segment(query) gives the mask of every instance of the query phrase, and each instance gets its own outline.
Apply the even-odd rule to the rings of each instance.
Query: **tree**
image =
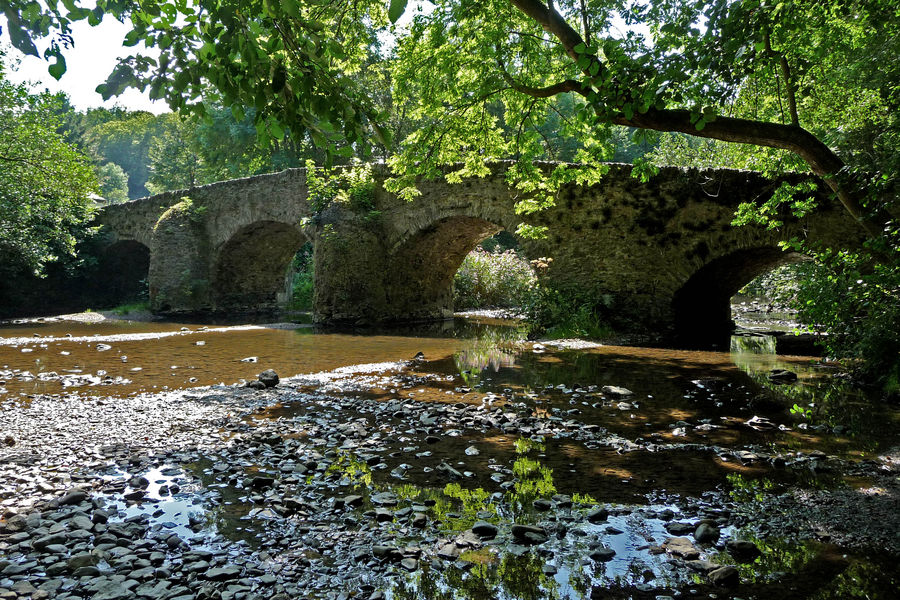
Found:
[[[89,197],[96,189],[96,178],[86,158],[63,140],[62,136],[56,132],[59,122],[55,114],[57,98],[48,94],[29,95],[26,88],[7,82],[0,67],[0,270],[4,278],[25,268],[40,275],[45,265],[74,254],[76,242],[85,235],[91,214]]]
[[[142,111],[124,112],[121,116],[98,123],[84,132],[82,139],[87,151],[99,163],[112,162],[121,167],[128,176],[128,198],[136,198],[150,195],[146,183],[150,175],[149,168],[150,163],[149,152],[151,141],[157,134],[160,128],[160,119],[147,112]]]
[[[97,168],[97,175],[100,187],[100,194],[108,204],[119,203],[124,202],[128,200],[128,176],[120,166],[112,162],[108,162]]]
[[[146,186],[151,193],[155,194],[167,191],[192,187],[200,183],[201,171],[203,167],[200,157],[195,149],[196,130],[194,124],[180,118],[177,114],[170,113],[160,118],[162,123],[157,134],[150,141],[148,154],[150,175]]]
[[[842,116],[857,110],[865,117],[897,106],[897,61],[887,60],[900,32],[895,4],[888,0],[817,1],[813,0],[486,0],[439,0],[428,13],[419,6],[407,34],[400,33],[393,71],[395,102],[414,99],[416,118],[427,122],[409,136],[395,165],[408,176],[437,173],[437,163],[462,160],[466,165],[460,174],[482,172],[485,159],[511,156],[522,159],[513,173],[526,193],[546,188],[526,162],[545,151],[539,129],[561,95],[577,97],[576,119],[564,125],[585,146],[577,158],[595,166],[609,154],[608,132],[611,125],[669,132],[790,151],[821,177],[871,236],[879,236],[888,217],[881,206],[866,206],[866,183],[853,178],[832,145],[841,134]],[[57,33],[45,56],[56,61],[50,68],[56,75],[71,20],[87,18],[97,23],[104,13],[131,20],[133,28],[125,43],[159,48],[160,58],[136,55],[124,59],[101,89],[108,96],[130,86],[150,89],[151,97],[166,98],[173,108],[205,113],[201,98],[212,89],[236,113],[255,106],[257,129],[265,136],[280,139],[288,128],[298,140],[309,134],[317,144],[334,149],[339,138],[364,147],[372,137],[385,138],[382,115],[356,78],[386,21],[386,0],[361,0],[354,3],[252,0],[219,0],[134,2],[103,0],[91,11],[74,1],[42,10],[35,0],[13,0],[5,12],[14,45],[37,55],[31,37]],[[762,84],[767,88],[755,104],[735,100]],[[395,20],[406,10],[406,0],[391,0],[390,17]],[[559,170],[549,182],[588,177]],[[881,63],[871,63],[874,49],[884,58]]]

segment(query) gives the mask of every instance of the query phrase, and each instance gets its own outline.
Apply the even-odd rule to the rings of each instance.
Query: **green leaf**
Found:
[[[396,23],[404,13],[406,9],[407,4],[407,0],[391,0],[388,11],[388,16],[391,22]]]
[[[55,57],[56,58],[56,62],[48,67],[48,71],[51,76],[58,81],[66,71],[67,68],[65,60],[61,53],[57,53]]]
[[[284,130],[278,122],[274,121],[270,121],[268,124],[268,129],[274,139],[279,140],[284,139]]]
[[[39,57],[39,53],[23,23],[12,9],[7,9],[5,13],[7,17],[7,21],[8,25],[7,29],[13,46],[25,54]]]
[[[287,15],[296,19],[300,19],[301,17],[298,5],[296,0],[282,0],[281,4],[284,10]]]
[[[577,53],[580,54],[584,54],[586,50],[586,44],[582,42],[578,44],[572,49]]]
[[[127,34],[123,40],[122,45],[126,47],[132,47],[136,45],[141,39],[141,34],[136,30],[132,30]]]

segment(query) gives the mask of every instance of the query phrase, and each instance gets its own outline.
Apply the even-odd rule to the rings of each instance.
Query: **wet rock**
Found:
[[[574,505],[571,497],[567,495],[561,494],[556,494],[552,498],[558,508],[570,508]]]
[[[423,529],[427,526],[428,522],[428,516],[422,513],[415,513],[410,521],[410,525],[415,528],[419,529]]]
[[[386,491],[375,494],[370,497],[372,504],[383,506],[394,506],[398,504],[399,500],[393,492]]]
[[[593,550],[589,555],[591,559],[597,562],[607,562],[611,560],[616,554],[616,552],[610,548],[606,547],[601,547]]]
[[[73,575],[75,578],[82,577],[96,577],[100,575],[100,570],[95,566],[84,566],[74,570]]]
[[[685,562],[686,566],[695,571],[703,573],[707,573],[720,567],[721,565],[711,562],[707,560],[689,560]]]
[[[726,549],[734,558],[740,561],[752,561],[762,553],[753,542],[746,540],[739,540],[733,539],[726,542]]]
[[[494,525],[486,521],[478,521],[472,526],[471,531],[483,539],[493,539],[498,533],[498,528]]]
[[[69,493],[58,499],[58,505],[61,506],[75,505],[83,502],[87,499],[87,495],[84,491],[76,490]]]
[[[602,386],[601,391],[604,395],[617,398],[626,397],[634,395],[634,392],[626,388],[617,386]]]
[[[125,587],[121,582],[112,580],[106,580],[96,587],[96,593],[92,596],[92,600],[123,600],[134,597]]]
[[[609,513],[607,509],[603,507],[598,507],[591,510],[586,516],[587,520],[592,523],[597,523],[605,521],[608,517]]]
[[[233,565],[227,566],[210,569],[204,574],[205,578],[214,581],[225,581],[239,577],[241,572],[241,567]]]
[[[547,531],[542,527],[537,526],[518,524],[513,524],[511,530],[513,536],[516,541],[522,544],[529,545],[536,545],[545,543],[548,539]]]
[[[66,564],[70,570],[75,571],[80,568],[90,566],[96,566],[99,561],[99,557],[90,553],[80,553],[69,558]]]
[[[783,369],[772,369],[768,376],[769,380],[776,383],[788,383],[798,381],[798,376],[796,373]]]
[[[258,361],[258,357],[254,356],[250,356],[239,360],[241,361],[239,362],[248,363],[257,363]]]
[[[464,475],[459,471],[445,462],[442,462],[437,468],[436,470],[444,474],[452,479],[461,479]]]
[[[446,543],[440,546],[436,554],[440,559],[451,561],[455,561],[459,557],[461,550],[455,543],[451,542],[452,543]]]
[[[415,572],[418,568],[418,561],[413,558],[405,558],[400,561],[401,567],[410,572]]]
[[[670,522],[665,525],[666,531],[675,536],[681,536],[693,533],[697,526],[691,523],[683,522]]]
[[[128,481],[128,486],[137,489],[146,489],[149,485],[149,481],[147,478],[140,476],[135,476]]]
[[[546,499],[540,498],[534,500],[533,503],[534,508],[539,511],[544,512],[551,510],[552,506],[552,502]]]
[[[375,518],[376,522],[388,522],[394,520],[394,514],[389,510],[380,508],[375,510]]]
[[[278,385],[279,381],[279,377],[275,371],[271,369],[267,369],[262,372],[258,375],[258,380],[265,385],[266,388],[272,388]]]
[[[718,528],[713,525],[705,523],[701,523],[694,532],[694,537],[698,543],[715,543],[720,538],[720,532]]]
[[[351,507],[360,507],[363,503],[363,497],[360,495],[349,495],[343,498],[344,506]]]
[[[684,537],[675,537],[673,538],[668,538],[661,546],[667,553],[681,557],[687,560],[691,560],[699,558],[700,554],[699,549],[695,548],[689,538]]]
[[[734,566],[724,566],[713,570],[708,573],[709,580],[714,584],[725,587],[736,587],[740,582],[740,577],[739,572]]]
[[[256,490],[260,490],[272,488],[275,484],[275,478],[271,476],[257,476],[252,479],[250,487]]]
[[[258,380],[253,380],[246,383],[245,387],[252,389],[259,390],[267,389],[264,383]]]
[[[109,518],[109,514],[104,510],[100,509],[97,509],[92,512],[91,517],[92,522],[96,524],[106,524]]]
[[[6,520],[6,524],[2,524],[4,531],[11,533],[22,532],[27,528],[27,522],[24,516],[16,514]]]

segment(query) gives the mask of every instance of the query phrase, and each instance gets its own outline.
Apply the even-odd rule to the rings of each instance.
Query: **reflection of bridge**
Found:
[[[307,241],[313,242],[315,266],[315,313],[319,321],[371,323],[443,317],[451,310],[451,281],[464,256],[480,241],[502,229],[513,230],[522,217],[514,213],[515,192],[504,181],[503,165],[497,165],[492,176],[456,183],[422,182],[420,197],[408,204],[381,189],[382,176],[376,176],[376,217],[355,212],[349,206],[333,203],[316,216],[307,202],[305,170],[300,169],[230,181],[150,197],[107,208],[99,218],[109,235],[110,251],[139,279],[148,277],[152,310],[162,313],[250,311],[275,308],[285,297],[285,278],[295,252]],[[591,293],[613,319],[660,331],[723,328],[730,323],[729,297],[755,276],[798,256],[780,251],[777,241],[795,236],[834,243],[856,240],[859,228],[835,205],[802,220],[790,219],[780,233],[754,227],[733,228],[729,225],[738,202],[765,198],[777,184],[755,173],[729,170],[701,171],[666,168],[645,184],[631,177],[629,165],[614,165],[598,186],[568,186],[561,191],[557,206],[525,220],[551,227],[547,240],[522,244],[528,255],[554,257],[548,276],[556,285]]]

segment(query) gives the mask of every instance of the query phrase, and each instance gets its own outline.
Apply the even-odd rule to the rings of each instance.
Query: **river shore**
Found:
[[[437,374],[422,359],[337,369],[253,389],[239,384],[110,399],[99,396],[39,396],[0,405],[4,446],[0,452],[0,597],[115,600],[121,598],[235,599],[427,597],[429,586],[457,588],[474,579],[502,591],[510,584],[487,576],[505,564],[512,577],[531,581],[535,597],[725,597],[739,590],[742,597],[786,597],[802,578],[768,563],[777,551],[807,558],[807,568],[844,571],[859,565],[888,563],[898,554],[898,462],[896,449],[860,462],[816,451],[787,453],[621,434],[579,419],[578,411],[539,411],[511,395],[474,392],[461,378]],[[695,465],[714,460],[740,464],[736,472],[760,470],[787,484],[783,493],[761,493],[750,480],[728,492],[702,481],[692,490],[687,477],[704,478]],[[561,393],[613,409],[636,400],[627,388],[572,385]],[[591,470],[571,459],[575,447],[632,482],[610,488],[589,482]],[[857,487],[825,492],[799,483],[812,471],[866,482]],[[414,400],[426,387],[447,397],[441,402]],[[679,463],[687,466],[683,476],[667,482],[665,473]],[[634,476],[644,461],[657,471],[655,478]],[[558,588],[565,579],[580,582],[565,593]],[[577,474],[563,481],[563,463]]]

